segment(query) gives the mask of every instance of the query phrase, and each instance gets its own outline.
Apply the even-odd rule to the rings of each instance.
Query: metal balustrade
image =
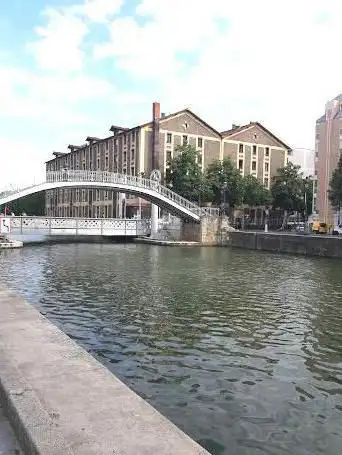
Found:
[[[119,236],[130,237],[145,236],[151,233],[151,223],[149,219],[126,219],[104,218],[74,218],[52,217],[31,217],[25,216],[19,217],[13,216],[5,217],[6,223],[6,233],[0,225],[0,233],[12,235],[47,235],[58,236],[62,235],[87,236]]]
[[[190,212],[197,217],[218,215],[220,209],[208,207],[200,207],[197,204],[186,199],[165,186],[154,180],[138,176],[130,176],[125,174],[115,173],[104,171],[72,170],[64,170],[60,171],[55,171],[47,172],[46,177],[46,182],[42,182],[40,185],[35,185],[19,190],[14,190],[0,194],[0,204],[2,199],[20,192],[21,193],[39,186],[43,187],[44,184],[63,182],[68,182],[72,183],[81,182],[94,182],[94,187],[98,183],[106,183],[114,185],[116,184],[125,186],[127,185],[127,192],[129,193],[130,188],[136,188],[138,191],[143,189],[150,190],[169,201]]]

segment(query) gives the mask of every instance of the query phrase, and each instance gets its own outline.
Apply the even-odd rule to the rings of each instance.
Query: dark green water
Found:
[[[338,455],[342,450],[342,262],[291,256],[281,256],[249,251],[214,248],[180,249],[133,245],[62,245],[27,247],[21,250],[0,253],[0,280],[6,281],[136,391],[180,427],[216,455],[319,455]]]

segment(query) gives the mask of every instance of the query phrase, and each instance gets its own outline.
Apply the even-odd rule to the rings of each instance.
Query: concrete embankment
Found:
[[[226,244],[229,246],[255,250],[268,251],[278,253],[282,253],[297,254],[309,256],[315,256],[331,258],[342,258],[342,239],[334,236],[306,235],[300,235],[276,233],[253,232],[243,231],[237,231],[229,233],[229,239]]]
[[[24,452],[31,455],[166,455],[204,455],[208,453],[119,380],[108,370],[49,321],[29,304],[0,285],[0,400],[13,427]]]

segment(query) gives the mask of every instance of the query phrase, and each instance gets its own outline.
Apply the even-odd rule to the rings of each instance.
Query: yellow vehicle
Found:
[[[312,228],[312,232],[316,234],[326,234],[328,231],[328,227],[327,223],[322,222],[318,221],[313,221]]]

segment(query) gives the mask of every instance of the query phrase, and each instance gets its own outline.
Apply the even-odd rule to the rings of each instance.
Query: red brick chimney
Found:
[[[160,119],[161,115],[161,111],[160,104],[159,102],[153,102],[153,121],[156,120]]]

